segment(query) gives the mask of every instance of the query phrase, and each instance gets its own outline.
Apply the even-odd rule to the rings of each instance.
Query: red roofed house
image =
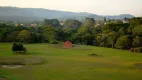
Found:
[[[68,41],[64,42],[64,48],[72,48],[72,42]]]

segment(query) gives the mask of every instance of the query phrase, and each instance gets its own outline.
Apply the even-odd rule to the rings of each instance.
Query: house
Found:
[[[16,27],[20,26],[24,26],[24,24],[15,24]]]
[[[72,42],[71,42],[67,40],[68,41],[64,42],[64,48],[72,48]]]
[[[60,21],[60,25],[63,26],[64,25],[64,21]]]
[[[130,19],[128,18],[124,18],[123,23],[125,24],[126,23],[130,23]]]
[[[38,25],[34,24],[29,25],[32,27],[36,27]]]

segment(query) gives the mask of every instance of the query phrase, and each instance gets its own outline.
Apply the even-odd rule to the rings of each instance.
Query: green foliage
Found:
[[[17,36],[19,33],[19,31],[15,31],[11,32],[7,37],[7,39],[9,42],[16,41],[17,41]]]
[[[104,19],[105,23],[107,21],[105,16]]]
[[[88,44],[92,44],[93,37],[91,33],[90,34],[90,29],[88,27],[84,26],[83,26],[79,28],[77,32],[77,34],[75,34],[76,39],[77,39],[82,42],[84,42]]]
[[[66,32],[66,29],[61,28],[57,28],[59,29],[56,29],[56,39],[59,41],[65,41],[69,36],[68,37],[68,32]]]
[[[60,27],[60,24],[58,20],[56,19],[44,19],[44,26],[46,26],[50,25],[56,28]]]
[[[115,31],[117,26],[117,23],[111,22],[112,23],[108,23],[102,27],[102,30],[105,31]]]
[[[49,43],[54,44],[59,44],[59,41],[55,40],[53,40]]]
[[[133,52],[137,52],[142,53],[142,47],[137,47],[139,48],[131,48],[130,51]]]
[[[142,53],[142,47],[139,47],[139,52]]]
[[[90,30],[93,36],[94,37],[95,37],[99,34],[102,33],[101,27],[103,26],[95,26]]]
[[[75,28],[79,27],[81,23],[77,20],[69,19],[67,19],[64,23],[64,28]]]
[[[90,28],[94,26],[95,25],[95,21],[94,18],[86,18],[83,24],[83,26],[90,27]]]
[[[0,28],[0,41],[4,41],[6,39],[8,31],[7,32],[7,28]]]
[[[137,26],[142,25],[142,18],[138,17],[139,18],[132,18],[130,21],[130,28],[133,28]]]
[[[12,47],[12,51],[15,52],[17,51],[17,47],[18,45],[14,42]]]
[[[91,46],[92,42],[92,35],[88,33],[89,34],[85,34],[83,37],[83,41],[84,40],[83,42],[86,42],[89,46],[90,43]]]
[[[116,44],[116,48],[121,49],[129,49],[131,46],[131,42],[132,44],[131,40],[131,38],[130,40],[128,36],[122,36],[117,40]]]
[[[48,25],[47,27],[44,27],[44,32],[43,32],[45,39],[46,42],[47,40],[50,44],[52,40],[54,40],[56,35],[55,34],[55,30],[52,26]]]
[[[102,47],[107,47],[106,43],[107,45],[108,43],[108,35],[106,34],[101,34],[97,36],[96,39],[98,45]]]
[[[31,33],[27,30],[22,30],[22,32],[21,30],[17,36],[17,40],[21,42],[31,42]]]
[[[108,44],[113,45],[111,46],[113,49],[116,42],[120,35],[118,32],[114,31],[110,32],[108,34]]]
[[[133,46],[136,47],[142,47],[142,37],[135,36],[137,37],[133,39]]]
[[[27,51],[25,47],[24,47],[22,43],[18,43],[14,42],[12,47],[12,51],[15,52],[26,52]]]
[[[89,28],[87,26],[83,26],[79,28],[77,32],[79,35],[86,35],[84,34],[89,33]]]
[[[141,43],[142,41],[141,36],[142,38],[142,18],[134,18],[130,19],[130,24],[128,23],[123,23],[122,20],[109,20],[107,21],[105,17],[104,20],[95,21],[94,18],[86,18],[84,22],[81,23],[80,21],[73,19],[69,19],[60,22],[64,22],[60,25],[59,21],[56,19],[46,19],[43,21],[24,22],[22,22],[26,24],[20,25],[22,24],[21,22],[17,22],[17,24],[12,24],[12,22],[6,22],[8,23],[2,22],[0,24],[0,41],[5,42],[11,42],[18,41],[26,43],[45,43],[43,42],[53,43],[59,41],[63,42],[67,40],[69,40],[73,42],[74,43],[85,43],[88,45],[92,45],[106,47],[119,48],[130,49],[128,48],[135,47],[142,47]],[[34,24],[34,23],[38,25],[35,27],[31,27],[28,25]],[[123,40],[122,36],[127,36],[128,38],[129,39],[124,38]],[[129,41],[131,42],[126,42]]]
[[[140,26],[137,26],[133,28],[133,32],[135,35],[142,36],[142,25],[138,25]]]

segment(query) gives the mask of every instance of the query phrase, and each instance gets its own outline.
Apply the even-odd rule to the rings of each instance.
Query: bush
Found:
[[[131,47],[130,52],[134,52],[134,48],[132,48]]]
[[[139,50],[140,53],[142,53],[142,47],[140,47]]]
[[[138,48],[137,47],[137,52],[142,53],[142,47]]]
[[[55,40],[53,40],[52,39],[51,44],[59,44],[59,41]]]
[[[131,48],[130,51],[133,52],[137,52],[142,53],[142,47],[138,47],[140,48]]]
[[[130,40],[128,36],[123,36],[119,38],[116,43],[115,47],[118,49],[129,49],[131,46],[131,42],[132,44],[131,39]]]
[[[26,52],[27,51],[25,47],[24,47],[22,43],[16,43],[14,42],[12,47],[12,51],[15,52]]]
[[[106,44],[102,43],[101,42],[100,47],[105,47],[105,45]]]
[[[17,51],[17,45],[18,47],[17,43],[14,42],[12,48],[12,49],[13,52]]]
[[[94,54],[96,53],[92,53],[88,55],[93,56],[100,56],[102,55]]]
[[[135,47],[134,52],[138,52],[139,50],[140,49],[136,48]]]

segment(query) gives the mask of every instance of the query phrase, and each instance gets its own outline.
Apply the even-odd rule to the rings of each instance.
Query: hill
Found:
[[[83,12],[78,13],[72,12],[63,11],[53,10],[38,8],[26,8],[10,7],[0,7],[0,20],[7,20],[18,21],[37,20],[43,20],[45,18],[51,19],[52,18],[56,18],[60,20],[71,19],[83,20],[87,17],[91,17],[95,19],[96,20],[104,19],[104,17],[107,17],[109,19],[121,19],[126,18],[124,17],[131,18],[135,16],[128,14],[124,14],[116,16],[103,16],[89,13]]]

